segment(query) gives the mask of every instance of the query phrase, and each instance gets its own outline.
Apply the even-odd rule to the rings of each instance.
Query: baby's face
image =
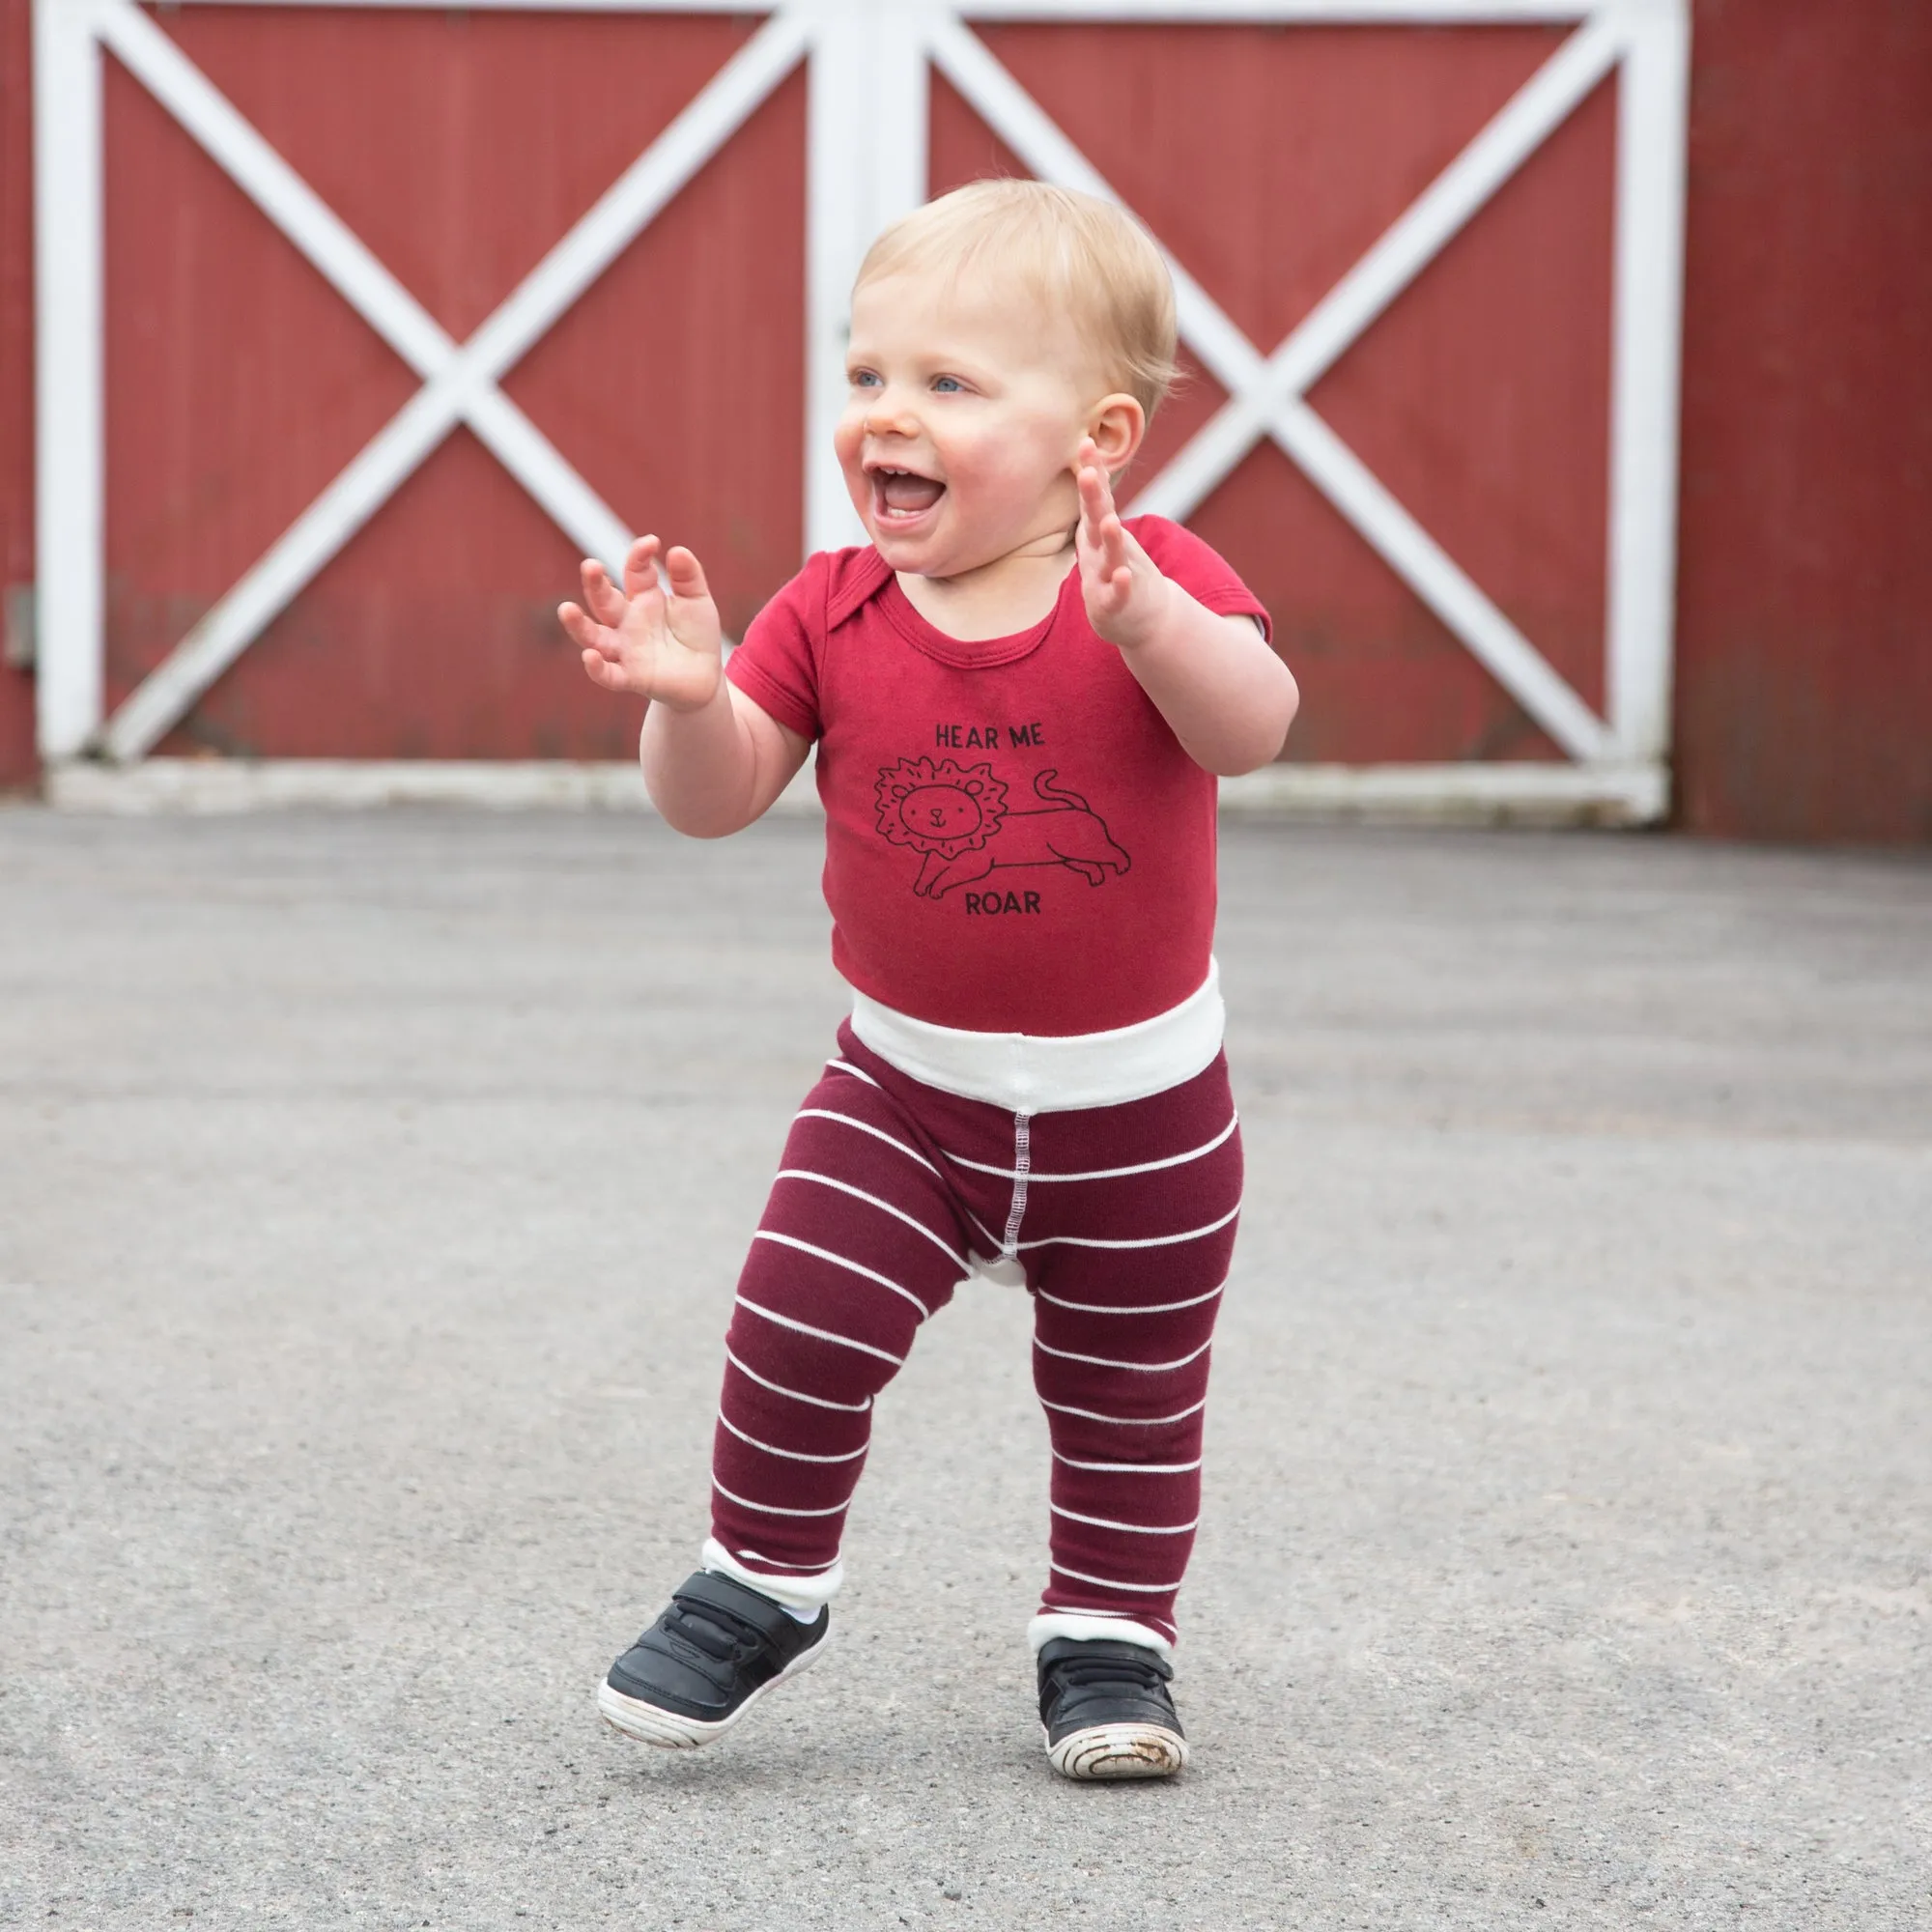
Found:
[[[948,579],[1065,535],[1078,518],[1075,457],[1104,385],[1070,324],[1011,288],[976,291],[908,274],[870,280],[855,293],[848,362],[848,401],[834,439],[849,492],[872,541],[893,570]]]

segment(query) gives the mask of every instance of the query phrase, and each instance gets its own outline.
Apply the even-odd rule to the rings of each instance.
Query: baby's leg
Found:
[[[741,1276],[726,1343],[726,1366],[714,1451],[713,1527],[704,1561],[802,1610],[827,1601],[838,1586],[841,1528],[868,1444],[871,1401],[908,1354],[919,1324],[945,1303],[968,1270],[964,1236],[947,1185],[918,1147],[895,1104],[866,1077],[834,1062],[794,1121],[768,1205]]]
[[[1052,1189],[1055,1234],[1037,1250],[1035,1379],[1047,1415],[1053,1449],[1050,1578],[1034,1630],[1037,1644],[1056,1635],[1095,1634],[1096,1616],[1139,1627],[1122,1633],[1165,1651],[1176,1635],[1175,1601],[1193,1545],[1200,1492],[1201,1450],[1211,1336],[1233,1250],[1241,1183],[1241,1151],[1222,1074],[1219,1125],[1205,1113],[1198,1089],[1173,1135],[1153,1137],[1145,1158],[1173,1164]],[[1193,1158],[1173,1158],[1207,1144]]]

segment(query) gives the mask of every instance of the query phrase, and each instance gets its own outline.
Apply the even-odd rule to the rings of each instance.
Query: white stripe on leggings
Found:
[[[733,1353],[727,1345],[724,1350],[727,1360],[748,1378],[768,1390],[811,1406],[846,1412],[865,1413],[872,1407],[872,1398],[868,1397],[856,1404],[838,1402],[792,1389],[773,1381],[752,1369]]]
[[[1037,1291],[1038,1298],[1053,1305],[1073,1311],[1113,1316],[1130,1316],[1171,1312],[1201,1305],[1224,1293],[1225,1283],[1202,1295],[1165,1304],[1112,1306],[1073,1302]]]
[[[1059,1359],[1120,1370],[1151,1373],[1171,1371],[1189,1364],[1196,1360],[1211,1347],[1211,1341],[1204,1343],[1193,1351],[1175,1361],[1150,1364],[1102,1358],[1050,1348],[1036,1337],[1034,1344],[1040,1351]]]
[[[1073,1571],[1057,1562],[1050,1562],[1049,1567],[1053,1573],[1078,1580],[1109,1588],[1150,1594],[1159,1594],[1179,1589],[1182,1579],[1163,1584],[1140,1584],[1118,1581]]]
[[[1123,1427],[1154,1427],[1180,1421],[1204,1408],[1207,1402],[1205,1398],[1175,1415],[1151,1418],[1126,1418],[1103,1414],[1041,1400],[1041,1406],[1051,1411]]]
[[[1061,1236],[1048,1236],[1033,1241],[1017,1243],[1017,1248],[1022,1251],[1055,1244],[1104,1250],[1133,1250],[1184,1243],[1212,1234],[1235,1220],[1240,1210],[1238,1201],[1234,1208],[1210,1224],[1180,1234],[1163,1236],[1115,1240]]]
[[[723,1495],[732,1502],[757,1513],[791,1518],[814,1518],[838,1515],[849,1508],[849,1502],[827,1509],[803,1510],[761,1504],[737,1495],[723,1485],[713,1476],[713,1487]]]
[[[944,1179],[937,1169],[914,1149],[870,1123],[834,1110],[814,1108],[801,1108],[793,1119],[815,1118],[841,1122],[872,1136],[900,1151],[937,1179]]]
[[[1191,1472],[1202,1467],[1202,1458],[1179,1464],[1130,1463],[1083,1461],[1066,1456],[1055,1449],[1053,1458],[1070,1467],[1086,1470],[1104,1472],[1163,1474]]]
[[[885,1361],[895,1367],[903,1366],[904,1359],[870,1345],[779,1315],[738,1295],[735,1304],[782,1327],[862,1352]]]
[[[1000,1237],[994,1235],[970,1208],[966,1208],[965,1212],[975,1228],[983,1237],[991,1252],[985,1259],[990,1262],[1010,1259],[1001,1251]]]
[[[1184,1525],[1169,1526],[1148,1526],[1127,1523],[1086,1516],[1055,1504],[1049,1504],[1053,1514],[1087,1524],[1112,1530],[1144,1535],[1176,1535],[1193,1532],[1198,1526],[1198,1519]]]
[[[1133,1176],[1189,1163],[1218,1149],[1233,1135],[1238,1123],[1237,1114],[1222,1130],[1207,1143],[1183,1153],[1141,1163],[1114,1168],[1064,1174],[1029,1173],[1032,1180],[1044,1183],[1081,1182]],[[942,1149],[943,1157],[952,1164],[1001,1179],[1017,1179],[1017,1171],[973,1161]]]
[[[884,1200],[845,1181],[809,1170],[781,1169],[774,1179],[795,1179],[818,1183],[871,1205],[923,1235],[964,1274],[971,1264],[954,1253],[945,1239],[913,1215]]]
[[[879,1273],[846,1258],[793,1236],[775,1231],[761,1228],[754,1233],[753,1239],[777,1243],[829,1262],[887,1289],[899,1295],[920,1310],[922,1321],[928,1317],[932,1311],[913,1293]]]
[[[791,1460],[813,1463],[835,1463],[857,1459],[866,1455],[868,1444],[852,1451],[835,1455],[817,1455],[785,1450],[753,1437],[729,1421],[721,1407],[718,1412],[718,1421],[730,1433],[748,1444],[765,1453]]]

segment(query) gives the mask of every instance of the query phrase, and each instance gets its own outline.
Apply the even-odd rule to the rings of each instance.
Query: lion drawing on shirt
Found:
[[[935,900],[956,887],[981,881],[997,868],[1065,866],[1096,887],[1130,868],[1130,856],[1113,840],[1105,823],[1079,794],[1056,784],[1057,769],[1037,772],[1032,785],[1039,806],[1025,810],[1009,809],[1009,788],[987,762],[962,767],[952,759],[922,757],[881,769],[876,788],[878,829],[887,839],[923,854],[913,891]]]

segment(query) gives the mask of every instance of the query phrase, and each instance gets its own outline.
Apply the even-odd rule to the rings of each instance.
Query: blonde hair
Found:
[[[1150,419],[1176,381],[1177,324],[1173,284],[1164,261],[1150,236],[1130,214],[1097,197],[1030,181],[996,179],[971,183],[923,206],[879,235],[863,261],[854,288],[897,273],[939,271],[957,279],[984,267],[1012,274],[1047,308],[1065,312],[1102,363],[1106,379],[1139,402]]]

